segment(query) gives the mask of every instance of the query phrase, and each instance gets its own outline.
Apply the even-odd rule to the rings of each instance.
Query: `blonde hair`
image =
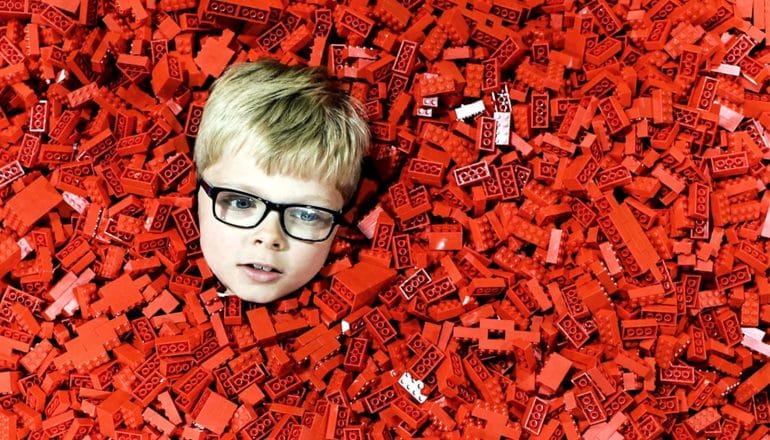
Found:
[[[360,103],[343,92],[322,68],[287,66],[267,57],[254,62],[241,63],[231,66],[214,83],[204,109],[194,149],[194,159],[199,175],[227,154],[234,154],[244,148],[253,157],[256,165],[269,175],[284,174],[303,179],[317,179],[334,185],[347,203],[355,193],[361,173],[362,160],[369,143],[369,130],[365,114]],[[256,144],[253,139],[264,140]]]

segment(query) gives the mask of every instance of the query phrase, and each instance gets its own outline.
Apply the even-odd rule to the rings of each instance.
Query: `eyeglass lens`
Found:
[[[217,194],[214,210],[216,217],[222,221],[229,224],[242,227],[255,227],[265,214],[266,204],[260,200],[243,194],[227,191],[223,191]],[[331,213],[309,207],[288,207],[283,212],[283,223],[287,234],[296,238],[306,240],[321,240],[328,236],[334,224],[334,217]]]

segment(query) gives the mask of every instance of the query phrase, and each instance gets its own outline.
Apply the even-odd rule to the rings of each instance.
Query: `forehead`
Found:
[[[254,159],[241,154],[236,154],[223,157],[205,170],[202,177],[208,181],[211,185],[236,189],[252,193],[278,203],[306,203],[334,209],[341,209],[344,199],[333,183],[322,180],[318,177],[301,178],[293,175],[280,173],[267,174],[263,168],[254,163]]]

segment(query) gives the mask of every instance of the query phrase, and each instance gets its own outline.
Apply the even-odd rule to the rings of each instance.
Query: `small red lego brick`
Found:
[[[226,45],[217,40],[209,38],[203,44],[198,54],[194,59],[195,63],[204,74],[215,77],[219,77],[235,54],[235,52]],[[169,75],[173,74],[169,67]]]
[[[384,346],[396,336],[396,331],[378,308],[374,308],[364,317],[364,321],[369,332],[376,340],[380,345]]]
[[[159,189],[159,180],[157,174],[146,170],[126,167],[121,176],[119,176],[122,185],[126,192],[146,197],[154,197]]]
[[[374,25],[373,21],[358,13],[350,8],[341,8],[342,10],[337,22],[337,25],[342,27],[344,29],[365,39],[371,32]]]
[[[523,41],[519,38],[517,34],[511,34],[502,41],[499,46],[496,46],[494,51],[491,55],[491,57],[497,60],[501,69],[506,69],[510,67],[525,54],[525,49]]]
[[[222,434],[230,421],[237,408],[237,405],[216,392],[206,389],[201,395],[198,402],[189,414],[194,418],[195,423],[219,435]]]
[[[260,35],[257,42],[260,48],[265,52],[269,52],[280,45],[287,39],[289,32],[288,28],[282,23],[277,23]]]
[[[354,337],[349,340],[343,365],[346,369],[359,372],[363,371],[367,363],[368,357],[369,359],[368,352],[369,339]]]
[[[481,63],[481,91],[487,92],[498,89],[501,83],[500,76],[500,69],[497,57],[492,59],[486,60]]]
[[[407,75],[411,74],[416,60],[416,53],[418,49],[418,45],[416,42],[405,40],[401,44],[392,68],[393,72],[398,74]]]
[[[148,56],[139,55],[119,54],[116,63],[116,65],[129,80],[133,82],[138,82],[150,75],[151,60]]]
[[[168,53],[154,65],[152,72],[152,78],[151,83],[155,94],[162,98],[170,98],[182,84],[185,80],[183,67],[178,57],[172,54]]]
[[[44,133],[48,131],[49,119],[49,106],[47,100],[41,100],[30,108],[30,112],[29,133]],[[2,44],[0,41],[0,47]]]
[[[41,217],[47,213],[60,202],[62,201],[62,197],[48,181],[47,179],[41,176],[27,186],[8,201],[5,207],[5,214],[4,225],[14,230],[21,235],[25,234]]]
[[[444,354],[434,345],[430,344],[427,348],[417,355],[411,364],[409,365],[408,370],[412,373],[412,377],[416,380],[421,381],[439,365],[444,358]]]
[[[409,161],[407,168],[407,172],[410,179],[415,182],[437,187],[441,187],[443,182],[443,177],[446,170],[441,162],[438,162],[414,158]]]
[[[709,157],[709,162],[711,169],[711,173],[713,177],[718,178],[743,175],[748,172],[748,160],[746,152],[741,152],[739,153],[731,153],[714,156]]]
[[[246,315],[253,332],[256,338],[258,344],[263,345],[271,344],[275,341],[276,333],[274,326],[269,317],[267,310],[262,307],[247,311]]]
[[[400,283],[397,287],[406,300],[411,300],[420,288],[430,283],[432,280],[429,274],[423,269],[419,269],[410,275]]]
[[[75,28],[75,21],[57,9],[47,4],[39,13],[35,14],[41,21],[52,29],[64,36],[68,36]]]
[[[340,299],[351,306],[354,310],[372,301],[376,295],[377,290],[390,283],[395,277],[395,271],[385,268],[365,263],[358,263],[358,264],[335,275],[330,287],[333,292],[339,295]]]
[[[605,191],[631,183],[632,177],[628,169],[621,165],[619,165],[598,172],[595,177],[600,190]]]
[[[484,117],[479,118],[479,124],[477,129],[476,148],[481,151],[490,152],[494,152],[496,146],[495,142],[496,130],[496,123],[494,118]]]
[[[397,269],[402,269],[413,265],[413,259],[409,236],[404,234],[392,236],[392,251],[396,263],[394,267]]]
[[[441,54],[442,50],[448,39],[448,35],[441,26],[434,26],[428,34],[424,42],[419,47],[420,53],[428,60],[434,60]]]
[[[7,36],[3,36],[0,40],[0,56],[7,64],[12,65],[21,63],[26,59],[23,53]]]
[[[450,41],[453,45],[458,46],[466,44],[470,36],[470,30],[469,25],[463,16],[461,8],[457,7],[453,7],[443,12],[437,22],[437,24],[443,28],[447,34]]]
[[[611,134],[617,133],[629,126],[630,122],[625,112],[613,95],[599,101],[598,107],[605,119]]]
[[[534,435],[540,435],[544,422],[548,412],[548,402],[538,397],[532,397],[529,401],[524,411],[522,418],[524,422],[523,429]]]
[[[0,169],[0,187],[4,187],[12,183],[16,180],[20,178],[26,174],[23,168],[21,163],[17,160],[4,164]]]
[[[725,64],[738,65],[743,58],[744,60],[756,45],[748,35],[744,34],[740,34],[739,36],[733,37],[725,49],[725,52],[722,60]]]
[[[202,119],[203,111],[203,106],[199,104],[191,104],[188,110],[186,122],[184,132],[186,136],[193,137],[197,137],[199,127]]]
[[[453,173],[456,182],[458,186],[462,187],[479,183],[485,179],[492,177],[487,162],[482,161],[461,167],[455,169]]]
[[[269,19],[270,11],[262,8],[257,8],[247,2],[235,1],[226,1],[218,0],[216,1],[206,1],[199,5],[199,11],[205,11],[208,13],[225,18],[232,18],[258,24],[266,24]]]

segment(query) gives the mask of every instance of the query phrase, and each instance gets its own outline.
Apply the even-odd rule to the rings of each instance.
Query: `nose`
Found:
[[[284,233],[280,224],[280,217],[278,211],[270,211],[264,220],[252,230],[252,239],[254,244],[266,246],[274,250],[283,250],[287,244],[287,238]]]

